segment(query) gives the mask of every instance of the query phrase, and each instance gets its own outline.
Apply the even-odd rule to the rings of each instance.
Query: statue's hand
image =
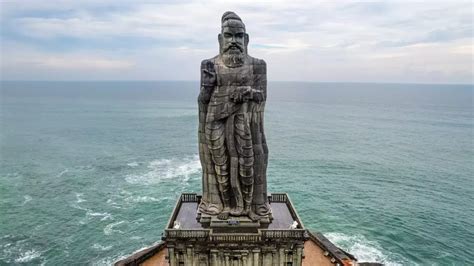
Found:
[[[202,72],[202,85],[208,87],[214,87],[216,84],[216,73],[206,69],[203,69]]]
[[[251,90],[252,90],[250,86],[238,86],[240,87],[236,87],[234,91],[231,93],[230,98],[233,102],[237,103],[246,102],[250,100],[251,95]]]
[[[258,103],[260,103],[264,101],[264,95],[262,91],[256,90],[252,90],[252,100]]]

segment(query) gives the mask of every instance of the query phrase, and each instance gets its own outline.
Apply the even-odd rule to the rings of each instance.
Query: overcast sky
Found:
[[[473,83],[473,6],[471,1],[454,0],[438,1],[297,1],[293,0],[283,1],[219,1],[215,0],[195,1],[108,1],[68,0],[22,1],[1,0],[1,79],[6,80],[198,80],[201,59],[212,57],[218,53],[217,35],[220,30],[220,18],[224,11],[231,10],[240,15],[246,25],[250,37],[249,54],[267,61],[268,80],[368,82],[465,83]]]

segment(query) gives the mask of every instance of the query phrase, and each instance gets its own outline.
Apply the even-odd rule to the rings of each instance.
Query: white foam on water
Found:
[[[83,197],[83,193],[76,193],[78,192],[75,193],[76,197],[76,202],[79,203],[87,201],[81,197]]]
[[[110,258],[105,258],[98,260],[100,261],[92,262],[91,265],[94,266],[108,266],[112,265],[117,261],[126,258],[125,256],[121,256],[121,257],[116,259]]]
[[[108,203],[111,207],[115,208],[120,209],[123,208],[117,203],[111,199],[108,199],[107,201],[107,205]]]
[[[113,228],[115,227],[126,222],[127,221],[120,221],[118,222],[112,223],[107,225],[104,229],[103,231],[105,235],[110,235],[114,233],[115,232],[120,233],[124,233],[120,230],[116,229]]]
[[[127,166],[132,167],[136,167],[140,164],[139,163],[134,161],[135,162],[127,163]]]
[[[37,251],[33,249],[25,252],[22,252],[19,257],[15,259],[15,262],[20,263],[30,262],[31,261],[35,259],[40,257],[41,256],[41,252]]]
[[[91,211],[93,210],[87,210],[86,215],[88,218],[97,217],[102,217],[101,220],[102,221],[103,221],[110,219],[114,220],[113,219],[111,214],[106,212],[105,213],[95,212]]]
[[[112,245],[106,246],[101,245],[97,243],[96,243],[91,246],[95,249],[103,251],[107,251],[109,250],[113,247]]]
[[[125,201],[129,203],[141,203],[154,202],[158,202],[162,200],[149,196],[131,196],[126,198],[125,197]]]
[[[392,261],[391,257],[393,257],[391,253],[382,249],[378,243],[374,241],[367,240],[364,236],[360,235],[347,235],[340,233],[335,232],[331,233],[325,233],[324,235],[337,246],[343,249],[357,258],[359,262],[378,262],[388,266],[404,265],[402,262]]]
[[[167,159],[155,160],[150,162],[147,167],[148,171],[142,174],[135,174],[126,176],[125,180],[129,183],[134,184],[155,184],[167,179],[179,180],[183,182],[187,182],[189,180],[190,176],[201,171],[201,166],[198,154],[180,159],[173,158],[171,159]]]
[[[28,195],[25,195],[24,198],[24,200],[22,204],[20,205],[23,206],[32,200],[32,197]]]
[[[66,169],[60,172],[56,177],[61,177],[65,174],[69,172],[69,171],[66,167]]]

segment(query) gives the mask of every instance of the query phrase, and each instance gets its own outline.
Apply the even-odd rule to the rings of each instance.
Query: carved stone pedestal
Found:
[[[220,220],[215,216],[196,213],[200,198],[195,194],[183,194],[179,199],[166,229],[164,239],[167,244],[169,265],[173,266],[184,265],[192,266],[196,265],[235,266],[301,265],[303,253],[304,242],[308,236],[287,194],[274,194],[268,197],[273,212],[271,216],[265,217],[256,223],[245,217],[231,217],[227,220]]]

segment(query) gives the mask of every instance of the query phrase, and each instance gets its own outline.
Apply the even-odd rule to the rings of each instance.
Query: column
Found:
[[[186,265],[193,265],[193,258],[192,249],[189,245],[186,249],[185,264]]]
[[[260,250],[256,249],[254,250],[253,251],[253,266],[260,266],[259,260]]]
[[[263,266],[272,266],[272,254],[270,250],[266,250],[264,254],[263,255]]]
[[[302,253],[303,247],[300,243],[298,246],[297,244],[296,255],[296,265],[299,266],[301,265],[302,261]]]
[[[176,266],[176,260],[174,252],[174,248],[172,247],[168,247],[168,253],[169,265],[172,266]]]
[[[209,251],[211,252],[211,261],[210,265],[213,266],[219,266],[217,255],[217,250],[213,250]]]
[[[243,252],[242,255],[242,265],[245,266],[249,266],[247,259],[248,258],[248,254],[247,252]]]
[[[285,248],[281,247],[279,249],[279,266],[286,266],[285,255],[284,249]]]
[[[231,266],[230,263],[229,258],[229,254],[227,253],[224,254],[225,258],[225,266]]]

